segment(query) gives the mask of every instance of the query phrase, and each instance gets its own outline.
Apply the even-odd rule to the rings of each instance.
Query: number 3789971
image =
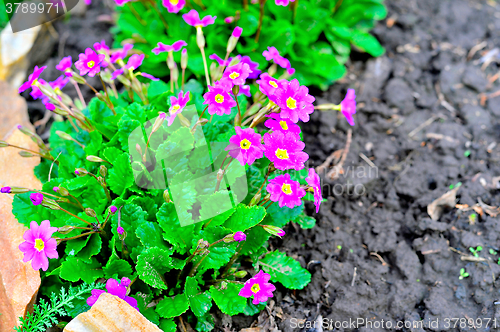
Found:
[[[25,2],[19,3],[5,3],[6,12],[9,14],[16,13],[42,13],[46,12],[47,13],[53,10],[57,13],[64,13],[64,9],[62,8],[62,4],[59,3],[59,1],[52,1],[54,2],[42,3],[29,3]]]

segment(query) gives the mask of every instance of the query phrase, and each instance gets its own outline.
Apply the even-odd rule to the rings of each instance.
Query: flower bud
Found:
[[[235,277],[240,278],[244,278],[248,273],[248,272],[244,270],[240,270],[242,271],[239,271],[235,273],[234,274]]]
[[[113,205],[109,207],[109,210],[111,214],[117,213],[115,212],[118,210],[116,206]]]
[[[282,237],[281,236],[285,235],[285,232],[280,228],[275,226],[269,225],[259,225],[264,228],[264,230],[273,235]]]
[[[91,162],[104,162],[104,160],[96,156],[90,155],[86,157],[87,160]]]
[[[172,52],[168,52],[167,60],[167,64],[168,68],[172,71],[175,66],[175,62],[173,56],[173,52],[171,51]]]
[[[129,80],[125,77],[121,75],[116,78],[124,85],[127,86],[131,86],[131,84],[130,80]]]
[[[255,205],[260,201],[261,197],[261,192],[259,191],[260,192],[256,194],[251,200],[249,204],[249,206],[251,206]]]
[[[221,181],[224,174],[224,171],[221,169],[219,169],[217,173],[217,180],[220,181]]]
[[[107,170],[106,166],[102,165],[101,165],[99,169],[99,172],[101,176],[106,177],[107,175]]]
[[[85,208],[85,212],[87,216],[92,217],[96,217],[96,212],[91,208]]]
[[[8,147],[9,145],[10,144],[4,141],[0,141],[0,148],[4,147]]]
[[[82,168],[77,168],[75,171],[75,175],[80,176],[84,176],[88,174],[88,171]]]
[[[19,155],[22,157],[31,157],[35,156],[34,154],[27,151],[19,151]]]
[[[60,187],[58,187],[59,190],[57,191],[60,195],[64,197],[69,196],[69,192],[66,188]]]
[[[75,229],[74,226],[64,226],[59,228],[58,228],[57,232],[61,234],[67,234],[71,232],[71,231]]]
[[[165,202],[168,203],[172,202],[169,194],[168,189],[164,191],[163,196]]]
[[[71,76],[77,83],[81,84],[85,84],[86,82],[86,81],[83,77],[76,73],[72,71],[71,72],[72,76]]]
[[[166,117],[166,113],[163,112],[162,111],[156,119],[153,125],[151,133],[153,133],[157,131],[162,125],[163,124]],[[138,143],[136,146],[136,150],[138,145]],[[141,149],[141,153],[142,155],[142,151]],[[140,150],[140,145],[139,148]]]
[[[0,193],[5,193],[18,194],[25,193],[31,191],[30,189],[18,187],[3,187],[0,189]]]
[[[43,202],[40,204],[43,206],[53,210],[60,210],[60,206],[54,200],[46,198],[44,198]]]
[[[96,93],[96,96],[100,101],[107,102],[106,98],[100,93]]]
[[[203,34],[202,28],[201,26],[197,26],[196,28],[197,30],[197,34],[196,38],[197,46],[201,49],[205,47],[205,38]]]
[[[234,242],[235,241],[234,238],[234,234],[228,234],[230,235],[226,235],[223,239],[223,242],[228,243]]]
[[[236,96],[238,95],[240,89],[239,85],[234,85],[232,89],[233,95]]]
[[[73,141],[74,140],[72,136],[65,132],[57,130],[56,132],[56,136],[57,135],[61,138],[67,140]]]
[[[228,41],[227,48],[227,52],[230,53],[234,50],[237,44],[239,38],[243,29],[242,28],[237,26],[233,31],[233,32]]]
[[[187,49],[183,49],[181,55],[181,68],[186,70],[188,61],[188,56]]]
[[[28,136],[33,136],[34,134],[34,133],[30,131],[30,130],[23,126],[22,125],[18,125],[17,128],[19,130],[24,134]]]
[[[141,155],[143,155],[142,149],[140,145],[137,143],[136,146],[136,151]]]
[[[177,113],[177,116],[179,119],[182,125],[189,128],[191,125],[190,119],[189,121],[184,115],[181,114],[183,113],[179,113],[178,115]]]

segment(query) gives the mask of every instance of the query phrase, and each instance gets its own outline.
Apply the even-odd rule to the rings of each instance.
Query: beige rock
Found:
[[[25,315],[27,309],[33,306],[40,283],[39,272],[32,269],[31,264],[22,262],[23,254],[18,248],[19,244],[24,241],[22,237],[27,228],[18,222],[12,214],[12,195],[0,194],[0,220],[3,224],[0,228],[0,271],[0,324],[0,331],[11,331],[18,323],[18,317]],[[41,184],[33,174],[33,169],[39,162],[39,158],[22,158],[17,154],[18,150],[11,148],[0,148],[0,186],[7,184],[11,185],[41,189]],[[6,140],[11,143],[36,150],[37,146],[26,136],[16,129]]]
[[[140,332],[146,332],[148,331],[161,332],[159,328],[148,320],[141,314],[127,303],[121,299],[108,293],[103,293],[90,310],[75,317],[65,328],[62,332]]]
[[[0,101],[1,99],[0,108],[0,139],[6,136],[8,132],[15,128],[15,125],[20,124],[34,130],[34,129],[29,120],[26,101],[18,94],[17,90],[11,87],[5,82],[0,81]]]

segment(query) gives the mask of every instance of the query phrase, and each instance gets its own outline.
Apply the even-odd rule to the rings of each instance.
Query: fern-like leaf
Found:
[[[45,332],[48,327],[58,324],[58,317],[63,316],[68,316],[63,306],[73,307],[73,301],[77,299],[83,299],[83,294],[89,292],[93,289],[102,289],[106,286],[103,284],[87,284],[83,284],[75,287],[70,287],[68,291],[63,287],[59,294],[52,293],[49,298],[49,303],[43,299],[40,299],[38,304],[34,306],[34,310],[33,313],[27,313],[26,318],[20,317],[21,326],[13,328],[18,332]]]

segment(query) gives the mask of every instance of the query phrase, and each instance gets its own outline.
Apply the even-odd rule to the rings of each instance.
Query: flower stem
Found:
[[[210,81],[208,69],[205,53],[204,48],[200,48],[200,52],[201,50],[204,65],[205,73],[207,84],[207,86],[211,86]]]
[[[241,111],[239,103],[237,96],[236,94],[235,97],[235,98],[237,106],[238,112],[235,118],[235,126],[241,126],[241,120],[242,122],[241,115]]]
[[[215,190],[216,193],[219,190],[220,184],[226,171],[230,164],[234,159],[235,158],[231,158],[231,160],[229,161],[224,169],[220,175],[218,173],[217,178],[217,182]]]
[[[238,243],[237,251],[236,252],[232,257],[231,259],[225,267],[221,275],[221,278],[224,278],[227,273],[231,267],[240,255],[241,251],[243,248],[242,242],[243,243],[245,242],[243,241],[242,241]]]
[[[257,31],[255,39],[255,43],[258,43],[260,36],[260,35],[262,28],[263,20],[265,13],[264,8],[267,0],[260,0],[260,9],[259,22]]]
[[[138,21],[142,24],[140,25],[146,26],[147,24],[141,17],[130,2],[129,2],[126,4],[130,7],[129,8]]]
[[[83,233],[79,235],[73,237],[67,238],[61,238],[59,239],[62,243],[62,241],[66,241],[75,239],[88,235],[90,235],[98,232],[94,231],[93,231],[91,232]]]
[[[111,109],[114,115],[117,115],[116,110],[115,112],[114,106],[110,99],[107,89],[106,85],[103,80],[100,74],[99,73],[99,77],[100,79],[105,92],[105,95],[107,99],[108,103],[108,105]]]
[[[90,226],[91,226],[93,225],[89,222],[77,216],[61,207],[59,207],[59,209],[76,218],[84,222]]]
[[[77,91],[78,96],[82,104],[83,108],[86,108],[87,106],[83,96],[80,88],[79,87],[78,83],[72,79],[71,82],[74,86],[76,91]]]

